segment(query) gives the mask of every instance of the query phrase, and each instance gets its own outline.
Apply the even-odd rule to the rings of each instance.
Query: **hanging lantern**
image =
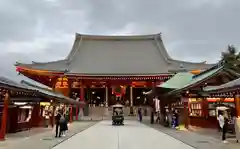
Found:
[[[117,96],[121,96],[125,94],[126,92],[126,86],[125,86],[119,85],[121,86],[117,86],[113,87],[113,92],[111,92]]]

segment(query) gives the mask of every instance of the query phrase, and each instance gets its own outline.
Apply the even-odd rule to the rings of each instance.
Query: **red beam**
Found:
[[[10,96],[9,98],[9,93],[6,93],[4,99],[4,105],[2,119],[1,127],[0,132],[0,140],[5,140],[6,130],[8,115],[8,104],[9,100]]]

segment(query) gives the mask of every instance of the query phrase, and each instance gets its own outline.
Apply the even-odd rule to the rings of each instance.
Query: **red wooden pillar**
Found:
[[[82,80],[81,82],[80,85],[81,83],[80,90],[80,101],[84,101],[85,100],[84,97],[85,96],[84,93],[84,85]],[[80,110],[79,108],[79,105],[76,105],[76,120],[78,120],[78,113],[81,112],[82,112],[82,106]]]
[[[51,119],[52,127],[53,128],[55,124],[55,113],[56,107],[56,103],[54,103],[56,102],[52,103],[53,108],[52,111],[52,116],[51,118],[52,120]]]
[[[80,101],[85,101],[85,96],[84,85],[85,84],[81,83],[80,94]],[[83,113],[83,107],[84,106],[80,105],[80,111],[82,115]]]
[[[70,104],[69,115],[69,122],[72,123],[73,119],[73,111],[72,110],[73,106],[71,105]]]
[[[187,128],[188,130],[189,126],[189,103],[188,99],[189,101],[188,97],[186,97],[182,96],[182,98],[181,96],[184,107],[184,122],[185,128]]]
[[[5,140],[6,130],[8,115],[8,105],[10,97],[8,92],[7,94],[6,92],[4,99],[4,105],[2,119],[0,134],[0,140]]]
[[[237,94],[234,99],[236,112],[236,117],[240,118],[240,95],[238,94]]]
[[[40,111],[40,105],[41,104],[38,103],[34,104],[34,105],[31,117],[31,125],[32,127],[39,126],[40,120],[41,122]]]
[[[78,120],[78,117],[79,107],[80,106],[76,105],[76,115],[75,113],[76,117],[76,120]]]
[[[156,82],[154,82],[156,81],[152,82],[152,95],[151,99],[152,97],[151,102],[151,112],[150,123],[153,124],[154,124],[154,120],[155,106],[155,102],[153,98],[155,98],[156,93],[155,92]]]
[[[84,85],[82,85],[80,89],[80,101],[85,101],[84,96],[85,98],[84,89]]]
[[[203,115],[205,119],[208,119],[209,112],[208,111],[208,102],[206,98],[203,98],[202,103],[202,109]]]

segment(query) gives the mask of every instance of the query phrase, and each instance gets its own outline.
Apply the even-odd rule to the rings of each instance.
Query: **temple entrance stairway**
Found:
[[[105,107],[89,107],[88,110],[88,116],[84,116],[79,119],[82,120],[96,120],[111,119],[112,115],[112,108],[111,106],[107,108]],[[133,117],[131,118],[136,118],[137,114],[137,110],[139,107],[137,106],[135,106],[133,107],[134,111],[133,115],[130,115],[130,107],[125,107],[124,110],[124,118],[125,116],[127,120],[129,118]],[[140,107],[144,110],[142,110],[143,116],[150,116],[150,107],[144,106],[146,107]]]

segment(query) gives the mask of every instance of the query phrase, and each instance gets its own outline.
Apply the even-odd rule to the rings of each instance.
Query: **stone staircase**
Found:
[[[96,120],[111,119],[112,115],[112,107],[107,107],[109,108],[103,107],[89,107],[89,109],[88,116],[84,116],[81,118],[79,119],[84,120]],[[132,116],[130,116],[130,107],[125,107],[124,110],[124,117],[127,119],[136,119],[137,111],[138,107],[134,106],[136,107],[132,107],[134,108],[134,115]],[[144,116],[149,116],[150,114],[150,108],[148,107],[143,107],[143,117]],[[146,112],[145,112],[144,111],[145,108],[146,110]],[[146,115],[144,114],[144,113],[146,113]]]

